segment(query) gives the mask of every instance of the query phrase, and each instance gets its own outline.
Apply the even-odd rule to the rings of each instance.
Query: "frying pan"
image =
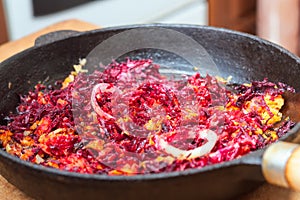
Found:
[[[72,65],[85,56],[97,45],[106,39],[125,30],[142,27],[159,27],[174,30],[185,34],[201,44],[212,57],[223,77],[233,76],[233,82],[242,83],[254,80],[261,80],[268,76],[269,81],[283,82],[292,86],[298,91],[300,90],[300,81],[297,81],[300,73],[300,60],[288,51],[272,43],[250,35],[229,30],[204,26],[186,25],[172,25],[155,24],[151,25],[142,25],[108,28],[81,33],[59,32],[39,39],[35,47],[31,48],[12,57],[0,64],[0,94],[1,98],[0,105],[0,112],[3,116],[9,112],[14,110],[19,100],[18,95],[24,94],[40,81],[47,80],[47,83],[52,83],[56,80],[62,79],[68,75],[72,69]],[[267,148],[253,152],[236,160],[208,166],[200,169],[191,169],[179,172],[128,176],[116,176],[81,174],[48,168],[23,161],[0,150],[0,173],[11,183],[32,197],[38,199],[144,199],[230,199],[251,191],[258,187],[265,181],[262,170],[262,157]],[[132,58],[152,58],[157,61],[173,61],[172,55],[166,52],[156,52],[150,49],[131,54]],[[298,123],[287,135],[280,139],[286,141],[296,141],[299,128]],[[11,87],[7,88],[10,82]]]

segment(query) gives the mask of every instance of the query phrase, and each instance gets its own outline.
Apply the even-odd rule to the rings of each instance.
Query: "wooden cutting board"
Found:
[[[72,19],[54,24],[32,34],[18,40],[9,42],[4,44],[0,46],[0,62],[13,55],[23,50],[33,46],[35,39],[39,36],[53,31],[62,30],[68,30],[85,31],[94,29],[98,29],[99,27],[95,25],[81,21]],[[287,200],[300,200],[300,193],[293,192],[287,189],[281,188],[267,184],[266,184],[259,188],[255,191],[238,199],[245,200],[278,200],[282,199]],[[32,199],[15,187],[9,183],[0,175],[0,199],[3,200],[32,200]],[[201,199],[201,196],[198,197]]]

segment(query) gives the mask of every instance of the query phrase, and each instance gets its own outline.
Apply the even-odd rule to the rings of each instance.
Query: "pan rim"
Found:
[[[162,179],[173,178],[181,176],[187,176],[206,172],[222,168],[230,167],[241,164],[257,165],[261,163],[249,163],[246,161],[248,157],[261,157],[267,147],[265,147],[233,160],[207,166],[200,168],[189,169],[181,171],[168,172],[164,172],[153,174],[140,174],[127,176],[123,175],[117,176],[113,176],[105,174],[85,174],[57,169],[34,164],[9,154],[5,151],[1,149],[0,152],[0,156],[13,162],[36,171],[46,173],[50,175],[60,176],[64,177],[80,179],[85,179],[99,181],[145,181]],[[35,50],[51,44],[72,38],[83,36],[88,36],[89,34],[93,34],[110,31],[119,31],[136,28],[158,27],[159,28],[189,28],[207,30],[218,32],[221,32],[251,39],[253,41],[270,46],[276,49],[290,57],[298,63],[300,63],[300,58],[293,54],[289,51],[278,45],[271,42],[250,34],[244,33],[223,28],[220,28],[203,25],[181,24],[174,24],[156,23],[154,24],[138,24],[122,26],[116,26],[104,28],[83,32],[79,32],[66,38],[55,41],[47,44],[31,47],[5,60],[0,63],[0,67],[1,67],[11,60],[24,56],[27,52]],[[295,127],[288,132],[284,137],[280,138],[280,140],[284,140],[290,136],[295,134],[300,128],[299,122]]]

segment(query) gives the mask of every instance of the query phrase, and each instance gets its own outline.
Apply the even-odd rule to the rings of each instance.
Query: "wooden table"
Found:
[[[0,46],[0,62],[21,51],[33,46],[36,38],[40,36],[41,35],[51,32],[61,30],[69,30],[86,31],[96,29],[101,27],[92,24],[77,20],[68,20],[66,21],[60,22],[49,26],[43,29],[33,33],[18,40],[9,42],[4,44]]]
[[[85,31],[99,28],[98,26],[77,20],[69,20],[54,24],[39,31],[18,40],[9,42],[0,46],[0,62],[20,51],[33,46],[35,39],[39,36],[52,31],[61,30],[70,30]],[[300,200],[300,193],[293,192],[287,189],[277,187],[266,184],[259,188],[255,191],[240,198],[242,200],[278,200],[282,199],[287,200]],[[0,200],[31,200],[31,198],[6,181],[1,175],[0,178]]]

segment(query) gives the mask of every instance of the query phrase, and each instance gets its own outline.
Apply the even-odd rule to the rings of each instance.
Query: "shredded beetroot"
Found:
[[[209,165],[235,159],[270,144],[286,134],[295,124],[287,119],[280,127],[275,128],[274,124],[282,120],[280,109],[283,104],[282,94],[286,91],[294,92],[293,88],[281,83],[272,83],[266,79],[262,81],[255,81],[250,84],[238,84],[230,85],[232,91],[221,86],[227,83],[210,76],[202,77],[198,73],[189,77],[183,76],[183,80],[173,80],[159,74],[159,65],[153,64],[151,60],[128,60],[121,63],[114,62],[102,72],[96,71],[90,74],[86,73],[74,74],[63,82],[63,87],[57,89],[39,84],[26,95],[21,97],[21,102],[16,109],[17,113],[6,117],[8,124],[0,127],[0,141],[3,149],[10,153],[24,160],[45,166],[76,172],[115,175],[127,175],[179,171],[191,168],[199,168]],[[190,152],[209,143],[213,146],[200,155],[195,154],[175,156],[177,152]],[[217,137],[216,141],[210,141],[205,135],[209,129],[212,137]]]

